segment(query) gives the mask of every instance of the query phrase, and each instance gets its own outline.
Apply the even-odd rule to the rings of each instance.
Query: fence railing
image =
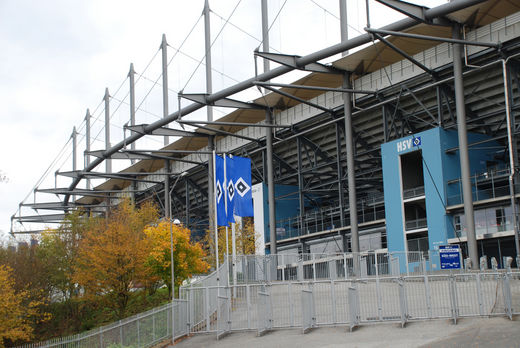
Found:
[[[42,342],[26,344],[19,348],[39,348],[49,347],[69,348],[67,347],[82,348],[127,347],[150,347],[160,342],[172,337],[172,327],[171,323],[172,315],[172,304],[170,303],[162,306],[98,328],[78,334],[54,339]],[[188,322],[188,303],[184,300],[175,300],[174,305],[174,331],[175,338],[181,337],[189,333]]]
[[[347,325],[351,328],[369,322],[397,321],[402,325],[411,320],[450,318],[455,322],[461,317],[505,315],[510,318],[516,314],[520,314],[520,272],[511,270],[471,273],[460,270],[458,274],[450,271],[439,272],[433,267],[439,259],[438,252],[431,251],[427,254],[421,252],[409,253],[312,254],[292,255],[254,255],[237,257],[235,265],[251,268],[246,277],[238,278],[242,281],[234,285],[227,259],[213,274],[180,288],[180,299],[176,299],[173,305],[175,338],[197,332],[214,332],[219,337],[236,330],[256,330],[259,335],[274,328],[300,328],[305,332],[312,328],[327,325]],[[37,347],[149,347],[171,337],[172,304],[168,304],[111,324],[76,335],[22,346],[26,348]]]
[[[326,254],[289,254],[267,255],[248,255],[238,256],[233,260],[230,255],[227,274],[235,274],[229,280],[229,284],[256,283],[279,281],[293,281],[320,280],[327,279],[332,280],[371,276],[389,276],[421,274],[440,270],[440,263],[438,251],[411,251],[407,252],[370,252]]]
[[[381,277],[368,277],[345,280],[290,281],[261,284],[239,284],[221,288],[232,294],[230,316],[225,318],[232,331],[243,330],[255,330],[260,334],[270,329],[285,328],[300,328],[305,331],[313,327],[336,325],[345,325],[353,327],[366,323],[394,321],[405,325],[408,321],[446,318],[455,321],[463,317],[496,316],[506,316],[510,318],[515,314],[520,314],[520,272],[480,272],[478,273],[439,274]],[[218,324],[214,330],[210,329],[203,332],[220,332]],[[188,294],[195,289],[187,289]]]
[[[222,294],[218,290],[228,284],[229,276],[229,267],[226,258],[218,269],[209,275],[180,288],[179,291],[179,298],[186,300],[188,303],[188,311],[190,315],[190,325],[192,332],[213,330],[217,322],[216,318],[218,314],[217,311],[219,304],[218,296]]]

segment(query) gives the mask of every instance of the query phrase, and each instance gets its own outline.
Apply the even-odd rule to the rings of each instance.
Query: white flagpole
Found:
[[[213,162],[214,190],[215,194],[214,195],[215,202],[214,203],[214,219],[215,239],[216,261],[216,270],[218,270],[219,266],[219,261],[218,257],[219,253],[218,242],[218,227],[217,206],[217,196],[216,191],[217,193],[216,180],[216,153],[214,149],[213,152]]]
[[[235,263],[236,265],[236,224],[234,223],[233,222],[231,226],[232,230],[232,262],[233,280],[233,284],[236,285],[237,277]]]

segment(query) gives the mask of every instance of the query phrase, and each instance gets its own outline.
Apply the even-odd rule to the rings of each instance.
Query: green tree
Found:
[[[79,246],[82,239],[88,230],[99,220],[89,216],[81,211],[76,211],[66,215],[65,219],[59,228],[54,230],[49,229],[42,234],[39,246],[36,251],[38,257],[45,266],[43,270],[45,279],[46,279],[53,294],[60,293],[63,299],[67,300],[74,296],[77,292],[77,288],[72,278],[73,273],[79,251]]]

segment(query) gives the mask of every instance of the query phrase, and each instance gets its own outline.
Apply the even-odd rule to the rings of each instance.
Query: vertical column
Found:
[[[74,173],[77,169],[76,165],[77,161],[77,155],[76,157],[77,151],[77,135],[76,128],[74,125],[73,130],[71,135],[72,141],[72,170]],[[76,197],[74,194],[72,197],[72,201],[75,202],[76,198]]]
[[[161,48],[162,54],[162,76],[163,108],[163,118],[167,118],[169,113],[168,106],[168,73],[167,64],[168,66],[167,57],[167,43],[165,33],[162,36]],[[164,135],[164,146],[168,145],[169,141],[169,137]]]
[[[297,159],[298,181],[298,195],[299,209],[300,213],[299,215],[300,235],[307,234],[304,226],[305,206],[303,189],[304,187],[304,177],[302,171],[302,150],[301,141],[299,137],[297,137]]]
[[[110,144],[110,97],[108,88],[106,88],[104,97],[105,111],[105,150],[106,150],[110,149],[111,145]],[[108,158],[104,161],[106,161],[106,172],[111,174],[112,170],[112,165],[111,160],[112,159]]]
[[[187,178],[185,180],[185,191],[186,195],[185,204],[185,215],[186,213],[185,225],[188,229],[190,225],[190,203],[189,186],[189,182]]]
[[[347,7],[347,1],[345,0],[339,0],[340,14],[340,24],[341,38],[341,42],[344,42],[348,40],[348,28]],[[344,56],[348,55],[348,51],[344,51],[343,53],[342,51],[342,56]]]
[[[512,219],[515,241],[515,249],[516,253],[517,267],[520,254],[520,245],[518,233],[517,218],[517,213],[515,195],[515,170],[516,146],[516,142],[513,138],[513,130],[515,127],[514,117],[511,112],[511,83],[508,71],[508,67],[506,62],[504,59],[502,62],[504,86],[505,107],[507,123],[508,146],[509,150],[510,173],[509,177],[510,197],[512,209]]]
[[[347,161],[348,190],[349,194],[349,206],[351,235],[351,244],[352,252],[359,253],[359,240],[358,227],[356,186],[355,179],[354,146],[352,124],[352,98],[351,93],[343,93],[344,103],[345,133],[345,137]],[[348,73],[345,73],[343,79],[343,88],[351,88],[350,77]],[[354,267],[354,272],[358,271],[358,267]],[[358,260],[355,256],[353,260]]]
[[[270,240],[270,251],[273,255],[277,254],[276,228],[275,191],[275,187],[273,171],[273,136],[272,131],[274,130],[270,127],[266,127],[266,144],[267,176],[268,194],[269,216]],[[270,110],[266,110],[266,124],[271,125],[273,124],[273,117]]]
[[[165,168],[164,191],[164,203],[165,211],[164,216],[169,225],[170,239],[170,259],[171,265],[170,269],[171,283],[171,321],[172,343],[174,343],[175,333],[175,311],[174,300],[175,296],[174,277],[175,277],[174,270],[173,242],[173,229],[171,215],[171,207],[170,184],[170,171],[171,169],[169,160],[165,160]]]
[[[129,91],[130,113],[130,126],[135,126],[135,111],[136,113],[135,106],[135,72],[134,67],[132,62],[130,65],[129,75],[128,73],[130,88],[129,86]],[[135,142],[132,142],[130,146],[131,146],[131,150],[135,150]],[[136,161],[137,160],[133,159],[132,158],[131,162],[133,165]]]
[[[86,127],[85,125],[86,131],[86,137],[85,135],[86,144],[84,156],[85,163],[84,167],[85,167],[89,166],[90,162],[90,153],[89,155],[90,147],[90,121],[91,117],[89,109],[87,109],[85,119]],[[88,177],[86,180],[86,188],[90,190],[90,180]]]
[[[77,135],[76,128],[74,125],[73,130],[71,135],[72,141],[72,171],[76,171],[77,167],[76,165],[77,163],[77,155],[76,157],[77,151]]]
[[[387,142],[389,139],[389,134],[387,116],[387,109],[386,105],[383,105],[382,108],[383,127],[384,142]]]
[[[212,73],[211,50],[210,12],[208,0],[205,0],[203,13],[204,15],[205,43],[206,80],[206,94],[212,94]],[[209,154],[208,157],[208,208],[209,226],[210,236],[214,238],[216,235],[210,235],[214,233],[216,224],[215,214],[214,179],[214,161],[211,154]],[[208,139],[208,151],[211,152],[215,150],[214,137],[210,136]],[[207,106],[207,122],[213,122],[213,111],[211,106]]]
[[[343,175],[341,159],[341,140],[340,127],[337,122],[335,125],[336,140],[337,162],[337,171],[338,187],[338,191],[340,218],[340,226],[343,227],[345,226],[344,215],[344,193],[343,195],[344,190],[343,181],[342,179]],[[345,251],[347,250],[342,250]]]
[[[209,229],[210,239],[216,241],[216,233],[217,229],[216,224],[217,224],[216,213],[215,191],[214,190],[215,180],[215,176],[214,159],[212,154],[208,154],[208,188],[207,192],[208,202],[208,213]],[[214,143],[214,136],[208,136],[208,148],[209,152],[214,153],[215,148]],[[213,246],[210,245],[210,248],[218,248],[216,244]],[[210,250],[210,253],[215,252],[216,254],[216,250]],[[218,257],[217,260],[218,265]]]
[[[438,85],[436,88],[437,112],[438,112],[438,124],[441,129],[444,125],[443,116],[443,105],[442,100],[441,89]]]
[[[171,220],[171,198],[169,193],[170,185],[170,175],[169,177],[170,169],[170,162],[169,160],[165,160],[165,169],[164,190],[164,204],[165,210],[164,214],[165,218],[169,221]]]
[[[268,29],[269,31],[268,24],[268,9],[267,0],[261,0],[261,6],[262,28],[262,48],[263,52],[269,52],[269,34]],[[263,69],[264,73],[270,70],[270,61],[264,57],[263,62]]]
[[[463,193],[464,209],[466,220],[468,253],[472,263],[472,267],[478,267],[478,253],[476,236],[475,232],[474,211],[473,207],[472,190],[470,178],[470,168],[468,147],[464,93],[462,70],[462,46],[459,44],[453,44],[453,56],[454,78],[455,97],[457,118],[457,123],[460,159],[462,188]],[[460,24],[455,24],[452,29],[454,38],[460,39]]]
[[[208,0],[205,0],[204,9],[204,17],[205,39],[205,54],[206,70],[205,68],[206,76],[206,93],[211,95],[212,91],[212,66],[211,43],[211,38],[210,15],[210,10]],[[213,121],[213,111],[211,106],[207,106],[207,118],[208,122]]]

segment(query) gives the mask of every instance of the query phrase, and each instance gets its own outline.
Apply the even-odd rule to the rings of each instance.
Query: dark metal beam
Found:
[[[315,62],[309,63],[302,66],[298,65],[297,60],[301,58],[301,56],[294,55],[280,54],[268,52],[260,52],[255,49],[254,55],[264,58],[294,69],[297,69],[311,72],[324,73],[340,74],[344,72],[334,67],[322,64]]]
[[[284,96],[297,101],[303,104],[305,104],[323,111],[332,115],[335,113],[332,109],[329,109],[315,103],[310,102],[304,99],[297,97],[286,92],[281,90],[266,86],[264,86],[264,88],[273,92]]]
[[[188,131],[175,129],[164,127],[160,127],[152,131],[147,135],[168,136],[194,137],[208,137],[208,135],[203,133]],[[146,128],[150,124],[140,124],[142,125],[129,126],[125,126],[124,129],[128,129],[135,132],[142,134],[146,134]]]
[[[268,82],[254,81],[253,84],[259,86],[279,87],[284,88],[288,88],[308,90],[326,91],[339,92],[344,92],[360,94],[377,94],[377,91],[359,90],[352,89],[336,88],[327,87],[313,86],[299,85]]]
[[[386,36],[390,35],[395,36],[417,39],[433,41],[442,42],[446,42],[456,44],[468,45],[488,47],[498,49],[501,47],[501,44],[486,42],[471,41],[459,39],[447,38],[416,34],[394,31],[377,29],[369,28],[364,28],[365,31],[372,34],[380,34]]]
[[[494,141],[503,139],[507,138],[507,135],[502,135],[504,136],[500,136],[492,138],[479,141],[468,144],[468,148],[479,145]],[[445,153],[450,154],[448,153],[453,153],[459,150],[459,149],[458,145],[457,147],[453,147],[446,150],[445,149]]]
[[[397,0],[376,0],[376,1],[389,7],[417,21],[424,23],[436,25],[442,25],[446,26],[451,25],[451,21],[448,19],[443,17],[431,19],[428,19],[425,14],[430,8],[403,1]]]
[[[253,142],[260,142],[258,141],[260,140],[249,137],[226,131],[210,127],[199,125],[198,126],[199,128],[207,130],[213,133],[212,135],[225,135],[238,138],[247,140]],[[177,123],[183,124],[187,124],[186,121],[182,120],[176,120]]]
[[[213,101],[208,100],[209,94],[200,93],[198,94],[187,94],[179,93],[180,98],[181,97],[200,104],[213,106],[220,107],[225,107],[241,109],[248,109],[265,110],[266,107],[258,104],[245,102],[229,98],[223,98],[219,100]]]
[[[410,55],[406,53],[406,52],[387,40],[379,34],[375,33],[374,36],[383,43],[391,49],[398,53],[411,62],[416,65],[424,71],[431,75],[432,77],[436,77],[436,73],[414,58]]]
[[[91,172],[75,171],[70,172],[58,172],[55,174],[68,177],[77,177],[82,174],[84,177],[97,178],[118,179],[132,181],[152,183],[160,183],[157,181],[148,179],[138,178],[145,176],[155,173],[140,173],[136,174],[118,173],[112,173],[114,174],[106,173]]]
[[[134,153],[138,154],[145,153],[150,153],[155,154],[153,153],[162,154],[183,154],[187,155],[194,154],[212,154],[212,152],[211,151],[189,150],[177,150],[161,149],[153,150],[149,149],[133,150],[123,149],[119,152],[126,153]],[[220,151],[216,151],[217,154],[221,154],[224,152]],[[172,157],[172,159],[177,159],[174,157]]]
[[[180,123],[191,125],[202,125],[200,124],[211,125],[224,126],[249,127],[272,128],[289,128],[294,127],[291,125],[283,125],[273,124],[273,125],[258,123],[250,123],[232,122],[212,121],[214,122],[204,121],[192,121],[182,120],[182,122]]]

